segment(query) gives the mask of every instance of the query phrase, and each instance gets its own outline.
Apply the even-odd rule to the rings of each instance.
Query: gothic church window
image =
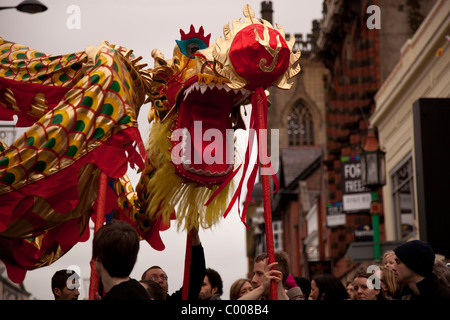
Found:
[[[289,141],[289,145],[293,146],[300,145],[314,145],[314,130],[312,117],[310,112],[308,108],[302,103],[298,102],[293,108],[291,112],[287,118],[287,129]]]

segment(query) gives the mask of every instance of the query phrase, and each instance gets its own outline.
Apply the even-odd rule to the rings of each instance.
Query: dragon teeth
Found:
[[[200,91],[201,94],[204,94],[208,88],[209,89],[211,90],[215,88],[219,90],[224,90],[228,93],[232,90],[236,94],[241,93],[244,97],[248,97],[251,93],[251,91],[244,89],[231,89],[231,88],[226,85],[220,84],[216,84],[212,82],[208,84],[204,83],[195,83],[185,89],[183,94],[184,96],[184,100],[194,91],[192,90]]]
[[[213,176],[218,177],[226,175],[233,169],[233,164],[229,164],[229,165],[226,171],[218,172],[205,171],[201,169],[196,169],[191,167],[191,159],[188,159],[185,154],[187,143],[187,139],[191,139],[190,138],[189,132],[187,128],[183,128],[182,134],[181,149],[181,162],[183,165],[184,170],[197,175],[208,176]],[[234,146],[234,151],[232,155],[234,161],[234,159],[236,150],[236,146]]]
[[[188,164],[183,163],[183,166],[184,170],[197,175],[210,176],[223,176],[227,174],[232,170],[233,166],[234,165],[229,165],[227,170],[225,171],[219,172],[215,172],[213,173],[210,171],[209,170],[205,171],[201,169],[195,169],[193,168]]]
[[[208,87],[209,86],[203,83],[201,83],[200,86],[200,90],[203,95],[206,91]]]

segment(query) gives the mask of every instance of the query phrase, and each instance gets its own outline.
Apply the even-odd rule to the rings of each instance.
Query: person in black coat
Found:
[[[136,262],[139,249],[139,236],[133,227],[124,221],[114,220],[100,228],[94,235],[92,258],[94,262],[96,271],[101,279],[105,293],[101,300],[151,300],[145,288],[136,280],[129,277]]]
[[[418,240],[413,240],[405,243],[397,247],[394,251],[396,255],[396,264],[393,268],[397,281],[405,285],[410,291],[411,295],[410,300],[443,300],[450,301],[450,289],[442,284],[433,272],[433,267],[435,260],[435,255],[429,243]]]

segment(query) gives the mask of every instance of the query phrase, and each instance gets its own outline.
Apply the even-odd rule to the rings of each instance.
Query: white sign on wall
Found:
[[[342,226],[346,224],[346,216],[344,212],[343,214],[343,210],[342,203],[338,202],[333,204],[331,203],[326,205],[327,213],[327,221],[326,223],[327,227],[333,227]]]
[[[342,173],[343,206],[343,212],[365,212],[369,213],[370,210],[371,198],[370,190],[362,185],[361,177],[360,156],[352,156],[350,157],[341,157]]]
[[[371,198],[371,194],[369,193],[358,193],[354,194],[351,194],[343,195],[343,210],[346,211],[351,211],[370,210]]]

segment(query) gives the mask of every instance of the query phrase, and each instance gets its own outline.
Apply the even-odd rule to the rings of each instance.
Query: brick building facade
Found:
[[[320,35],[316,44],[316,52],[328,70],[326,89],[327,93],[326,118],[326,154],[323,159],[327,169],[327,203],[342,202],[343,196],[342,158],[360,155],[365,141],[369,124],[368,120],[375,110],[375,94],[394,67],[400,56],[400,50],[405,41],[412,36],[433,5],[434,1],[404,0],[387,1],[383,0],[374,1],[356,0],[324,0],[324,15],[320,25]],[[369,211],[354,213],[346,213],[346,225],[332,229],[326,228],[324,238],[328,240],[325,246],[329,250],[326,255],[333,261],[333,273],[341,278],[354,266],[345,255],[350,242],[354,241],[354,231],[359,226],[372,223]],[[385,240],[383,215],[380,217],[380,241]],[[377,28],[373,26],[373,18],[381,20]],[[376,11],[368,6],[375,5]]]
[[[369,124],[368,120],[375,110],[374,96],[399,60],[401,47],[414,33],[436,1],[410,0],[323,0],[323,16],[320,22],[313,22],[312,31],[304,40],[302,35],[296,35],[296,44],[302,52],[300,63],[302,71],[294,80],[293,88],[287,91],[272,89],[268,98],[271,103],[268,119],[268,129],[279,129],[280,153],[280,169],[278,173],[281,189],[272,197],[272,210],[277,248],[286,251],[290,257],[291,271],[294,276],[312,277],[315,273],[330,272],[345,280],[359,264],[351,261],[346,255],[349,244],[355,240],[355,231],[358,227],[371,224],[371,217],[368,210],[346,213],[344,225],[327,227],[327,206],[343,202],[342,158],[354,157],[360,154],[365,141]],[[248,231],[247,242],[250,276],[253,256],[265,250],[260,188],[257,184],[253,194],[256,204],[249,207],[248,223],[255,227]],[[268,2],[263,2],[261,15],[270,22],[272,9]],[[380,233],[381,241],[385,240],[383,215],[381,218]],[[368,20],[376,18],[379,29],[369,26]],[[379,12],[367,10],[373,4]]]

